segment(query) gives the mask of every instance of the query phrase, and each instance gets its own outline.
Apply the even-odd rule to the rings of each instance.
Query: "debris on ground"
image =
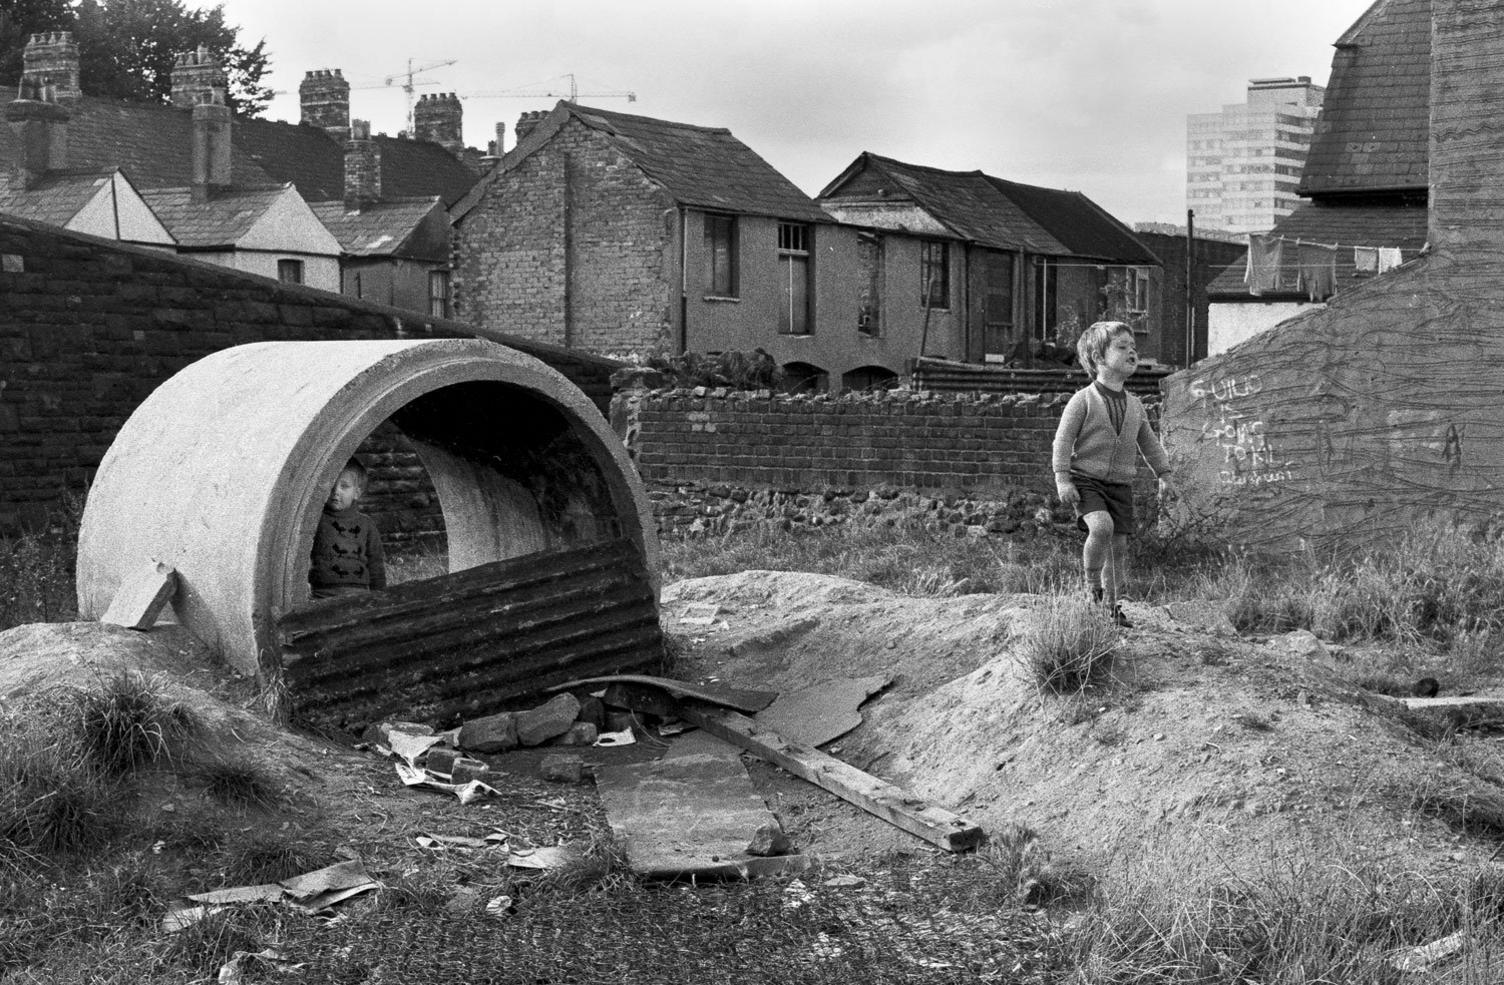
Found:
[[[381,883],[371,878],[359,859],[342,862],[276,883],[222,889],[188,896],[171,905],[162,922],[163,930],[177,932],[210,915],[236,904],[267,902],[291,905],[309,913],[319,913],[355,896],[383,887]]]

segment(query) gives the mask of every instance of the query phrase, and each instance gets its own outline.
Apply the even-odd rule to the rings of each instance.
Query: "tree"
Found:
[[[171,101],[171,71],[179,53],[203,47],[218,56],[226,70],[228,82],[227,100],[236,113],[256,117],[268,105],[273,92],[262,80],[270,64],[263,40],[248,48],[238,42],[238,28],[226,24],[222,5],[203,10],[187,10],[180,0],[14,0],[6,5],[15,12],[0,14],[0,73],[0,79],[20,80],[21,50],[30,32],[71,29],[80,49],[80,88],[89,96],[146,101]]]

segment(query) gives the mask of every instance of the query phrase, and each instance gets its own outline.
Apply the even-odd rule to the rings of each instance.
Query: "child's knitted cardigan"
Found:
[[[1138,456],[1140,452],[1158,477],[1171,471],[1167,456],[1149,423],[1141,401],[1133,393],[1126,393],[1126,409],[1121,433],[1113,429],[1105,401],[1092,384],[1076,392],[1067,403],[1056,431],[1052,452],[1052,468],[1058,478],[1074,472],[1111,483],[1131,483],[1136,475]]]

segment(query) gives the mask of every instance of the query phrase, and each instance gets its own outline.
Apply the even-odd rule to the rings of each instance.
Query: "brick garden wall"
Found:
[[[902,390],[836,397],[698,388],[660,391],[624,390],[613,401],[612,420],[634,457],[657,514],[661,534],[668,537],[718,532],[771,522],[779,526],[911,522],[960,535],[1024,535],[1065,519],[1054,500],[1050,458],[1054,430],[1068,395],[935,394]]]
[[[469,326],[253,276],[151,250],[126,246],[0,215],[0,533],[37,526],[72,496],[81,496],[118,429],[150,392],[173,373],[209,353],[239,344],[275,340],[328,340],[487,336]],[[400,435],[385,441],[380,431],[365,453],[376,467],[371,502],[395,539],[434,528],[438,521],[426,477],[402,451]],[[611,364],[504,337],[488,336],[545,360],[575,381],[605,409]]]

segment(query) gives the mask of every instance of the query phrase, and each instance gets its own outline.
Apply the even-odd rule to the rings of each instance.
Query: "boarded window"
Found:
[[[937,241],[926,241],[921,243],[920,263],[921,285],[920,303],[923,307],[949,309],[948,243]]]
[[[737,256],[737,226],[735,216],[706,214],[705,221],[706,279],[705,289],[708,294],[718,297],[738,297]]]

